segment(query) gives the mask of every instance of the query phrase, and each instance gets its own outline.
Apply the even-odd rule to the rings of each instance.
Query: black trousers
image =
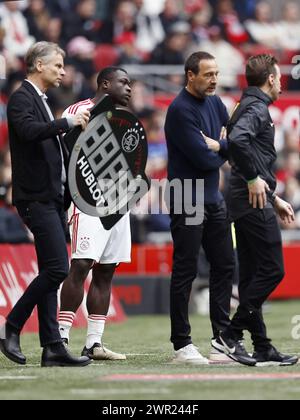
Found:
[[[69,266],[65,230],[66,232],[65,216],[62,203],[51,201],[46,203],[37,202],[21,203],[17,206],[18,211],[24,222],[32,232],[34,236],[39,270],[39,275],[34,279],[10,313],[7,318],[7,322],[15,328],[21,331],[36,305],[38,310],[40,342],[42,347],[54,343],[61,341],[57,320],[57,292],[60,285],[68,275]]]
[[[187,226],[185,222],[187,215],[175,215],[171,208],[170,214],[171,218],[171,229],[174,245],[173,269],[171,283],[170,315],[171,319],[171,340],[176,351],[192,342],[188,308],[192,284],[197,275],[197,265],[201,244],[211,265],[210,280],[210,313],[214,338],[218,335],[219,331],[227,328],[230,323],[230,304],[235,264],[233,250],[231,230],[225,202],[218,204],[205,206],[205,218],[203,224],[194,226]]]
[[[232,321],[231,327],[236,338],[243,339],[243,330],[248,330],[251,334],[255,350],[262,351],[270,347],[270,341],[267,337],[267,332],[262,313],[262,306],[269,296],[276,288],[282,280],[284,276],[284,267],[281,232],[274,209],[265,209],[263,210],[257,210],[243,217],[235,222],[239,263],[240,277],[239,289],[240,295],[240,305]]]

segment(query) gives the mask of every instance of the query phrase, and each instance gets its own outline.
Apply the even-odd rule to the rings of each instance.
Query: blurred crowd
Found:
[[[204,50],[213,54],[217,59],[220,69],[220,95],[235,95],[238,99],[241,89],[246,86],[243,74],[245,60],[251,55],[263,52],[273,53],[279,58],[281,65],[290,66],[294,56],[300,55],[300,0],[273,0],[267,1],[241,0],[26,0],[0,3],[0,55],[6,58],[6,80],[0,80],[0,242],[10,241],[15,242],[29,240],[27,232],[17,219],[10,201],[10,162],[6,118],[6,105],[8,97],[19,85],[24,76],[24,56],[30,46],[36,41],[45,40],[58,43],[66,50],[66,75],[60,88],[49,92],[49,101],[58,118],[70,104],[92,96],[95,90],[95,80],[99,70],[109,65],[127,66],[132,65],[156,65],[158,70],[165,66],[182,66],[187,56],[197,50]],[[149,144],[149,159],[147,171],[150,178],[162,179],[166,176],[167,154],[163,128],[167,103],[172,99],[168,87],[180,89],[184,83],[182,67],[178,72],[171,72],[163,78],[159,86],[151,87],[152,74],[147,73],[133,79],[132,109],[142,120],[147,131]],[[277,166],[278,192],[294,205],[298,218],[291,229],[300,229],[300,176],[299,153],[299,125],[295,124],[289,127],[278,126],[276,142],[279,155]],[[149,232],[169,232],[168,216],[162,214],[157,216],[135,216],[134,233],[137,241],[147,240]],[[283,78],[283,89],[300,96],[299,80],[292,77],[289,69]],[[161,194],[154,192],[144,206],[162,206]],[[226,192],[229,169],[225,167],[222,173],[222,189]],[[19,232],[16,237],[9,232]]]

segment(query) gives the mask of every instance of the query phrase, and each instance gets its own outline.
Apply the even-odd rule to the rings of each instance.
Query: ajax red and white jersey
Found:
[[[90,259],[103,264],[118,264],[122,262],[130,262],[131,258],[131,242],[130,219],[129,212],[109,231],[105,230],[99,218],[87,215],[82,212],[72,203],[69,213],[69,221],[72,244],[72,259]],[[94,107],[94,103],[90,98],[70,106],[63,113],[62,118],[67,118],[76,115],[79,111],[89,110]]]
[[[89,110],[96,104],[90,99],[86,99],[88,100],[81,101],[68,107],[63,113],[62,116],[62,118],[67,118],[73,116],[82,111]]]
[[[89,110],[94,107],[95,103],[90,99],[86,99],[88,100],[81,101],[68,107],[62,114],[62,118],[68,118],[73,116],[80,112],[87,110]],[[72,203],[68,213],[69,219],[69,223],[71,223],[74,215],[76,214],[83,213]]]

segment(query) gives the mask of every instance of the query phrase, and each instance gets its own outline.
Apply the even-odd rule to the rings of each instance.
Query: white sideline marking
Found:
[[[228,374],[224,373],[220,374],[197,373],[189,374],[188,373],[182,374],[121,374],[113,374],[101,377],[101,381],[127,381],[125,382],[133,381],[146,381],[150,382],[157,381],[199,381],[203,382],[222,381],[262,381],[270,380],[268,381],[287,380],[300,380],[300,373],[292,372],[288,373],[283,371],[283,373],[240,373]]]
[[[39,378],[35,376],[0,376],[0,380],[34,380]]]
[[[128,395],[133,393],[138,394],[168,394],[172,393],[170,391],[165,389],[163,390],[159,388],[155,389],[151,389],[147,388],[141,389],[142,388],[134,389],[132,388],[127,390],[125,389],[113,389],[109,390],[97,389],[72,389],[71,388],[70,393],[74,395],[100,395],[98,394],[105,395]]]
[[[126,356],[155,356],[158,354],[156,353],[147,353],[149,354],[145,353],[126,353]]]
[[[38,363],[36,364],[28,364],[24,365],[25,368],[30,367],[39,367],[40,369],[41,365],[42,364]]]

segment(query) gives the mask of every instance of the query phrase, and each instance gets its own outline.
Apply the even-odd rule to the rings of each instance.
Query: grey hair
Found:
[[[25,57],[25,62],[28,75],[29,74],[35,73],[36,69],[37,60],[44,59],[48,57],[54,53],[60,54],[64,59],[66,55],[65,51],[60,48],[58,44],[48,42],[44,41],[40,41],[42,42],[35,43],[28,51]]]

